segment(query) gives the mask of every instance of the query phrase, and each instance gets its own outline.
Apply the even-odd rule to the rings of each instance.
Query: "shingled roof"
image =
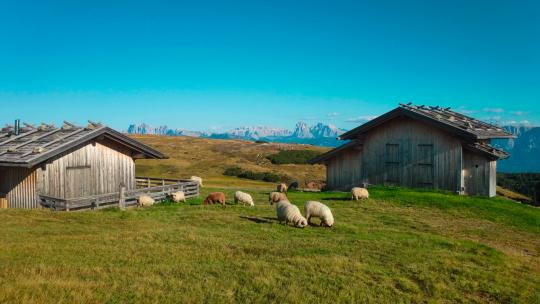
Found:
[[[18,135],[15,134],[15,129],[11,126],[7,126],[0,131],[0,166],[32,167],[45,161],[61,153],[78,146],[88,141],[98,138],[105,138],[119,143],[141,154],[146,158],[153,158],[162,159],[167,157],[158,151],[150,147],[128,137],[110,128],[97,123],[90,122],[87,127],[80,127],[65,121],[63,126],[58,128],[53,125],[49,125],[43,124],[37,128],[27,124],[21,128]]]
[[[498,138],[515,138],[515,136],[502,128],[476,119],[454,111],[449,108],[422,106],[417,106],[409,104],[400,104],[397,108],[366,123],[356,128],[341,135],[339,139],[352,139],[391,119],[401,116],[405,116],[432,124],[464,138],[472,140],[476,140]]]

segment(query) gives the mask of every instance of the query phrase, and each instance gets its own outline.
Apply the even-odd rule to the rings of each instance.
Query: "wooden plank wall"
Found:
[[[3,167],[0,170],[0,192],[7,198],[8,208],[40,208],[39,198],[37,194],[37,175],[35,170],[25,168]]]
[[[46,195],[63,198],[68,197],[76,197],[109,193],[118,192],[120,183],[123,183],[127,190],[135,189],[135,163],[131,156],[131,151],[123,147],[112,142],[105,141],[89,143],[75,149],[62,154],[46,165],[45,170],[38,168],[39,184],[40,192]]]
[[[466,150],[463,152],[464,160],[463,172],[464,190],[465,194],[470,195],[479,195],[492,197],[496,195],[496,161],[492,161],[481,155]]]
[[[349,190],[353,187],[359,185],[363,182],[362,177],[362,161],[361,163],[362,152],[360,147],[356,148],[352,148],[342,151],[337,157],[331,158],[327,164],[327,188],[335,190]]]
[[[343,153],[330,160],[327,164],[328,189],[343,190],[349,190],[351,186],[357,186],[364,182],[372,184],[389,184],[389,176],[393,177],[391,183],[408,187],[425,187],[448,190],[455,192],[461,190],[462,149],[461,142],[456,138],[430,125],[405,117],[401,117],[388,122],[368,132],[363,141],[362,152],[357,151],[350,155],[351,152]],[[395,156],[392,156],[392,166],[388,165],[387,145],[398,145],[398,166],[394,161]],[[425,151],[427,146],[433,153],[433,158],[426,161]],[[428,178],[421,175],[426,173],[433,174]],[[433,184],[426,184],[428,180],[433,180]],[[393,172],[386,172],[392,167]],[[433,163],[429,167],[429,161]],[[425,170],[433,170],[429,173]]]

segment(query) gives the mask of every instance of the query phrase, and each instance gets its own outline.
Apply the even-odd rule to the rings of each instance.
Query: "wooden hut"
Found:
[[[441,189],[469,195],[496,196],[496,160],[509,157],[506,152],[490,146],[490,140],[494,138],[513,138],[514,136],[501,128],[458,113],[447,108],[419,106],[401,104],[397,108],[362,125],[340,136],[341,140],[349,140],[349,142],[314,159],[310,162],[326,164],[327,170],[327,188],[331,190],[348,190],[352,187],[368,184],[384,184],[411,187]]]
[[[95,203],[109,206],[113,203],[118,203],[126,199],[126,194],[137,195],[137,180],[135,176],[135,160],[143,158],[163,159],[167,157],[154,149],[101,124],[91,123],[86,127],[79,127],[66,122],[60,129],[50,125],[42,125],[38,128],[28,125],[21,128],[16,121],[15,126],[3,128],[0,132],[0,206],[12,208],[39,208],[44,206],[65,210],[90,207],[96,207]],[[160,190],[161,195],[175,187]],[[148,178],[148,187],[153,186]],[[118,194],[122,190],[122,197]]]

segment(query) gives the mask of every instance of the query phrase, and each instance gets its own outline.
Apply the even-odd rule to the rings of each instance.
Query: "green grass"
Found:
[[[309,199],[319,200],[330,206],[337,221],[334,228],[309,227],[300,229],[278,224],[275,218],[275,209],[267,203],[267,191],[251,190],[257,205],[253,208],[233,205],[221,206],[201,206],[202,197],[183,204],[166,203],[143,209],[64,213],[41,210],[0,210],[0,302],[26,303],[131,303],[269,302],[280,303],[431,302],[540,303],[540,209],[503,199],[469,198],[445,193],[392,188],[373,188],[367,201],[351,202],[347,193],[290,193],[290,200],[299,205]],[[227,189],[226,193],[231,203],[234,189]],[[219,189],[204,189],[204,194]]]

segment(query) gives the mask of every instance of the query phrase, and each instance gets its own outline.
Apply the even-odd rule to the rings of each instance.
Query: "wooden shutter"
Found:
[[[434,177],[433,166],[434,149],[432,144],[419,144],[417,148],[417,168],[415,176],[416,182],[418,186],[423,187],[433,187],[433,181]]]
[[[392,184],[400,184],[400,175],[401,177],[400,171],[401,165],[399,148],[399,144],[386,144],[385,155],[385,165],[386,169],[385,176],[385,182]]]

